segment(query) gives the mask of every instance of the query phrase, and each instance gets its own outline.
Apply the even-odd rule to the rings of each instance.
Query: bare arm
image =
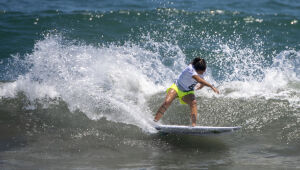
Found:
[[[195,89],[198,90],[202,89],[205,85],[204,85],[200,83],[198,84],[201,84],[196,86],[199,86]]]
[[[201,84],[200,88],[202,86],[207,86],[211,88],[215,93],[219,94],[219,93],[218,89],[217,89],[210,84],[199,76],[197,75],[193,75],[195,76],[192,76],[197,82]]]

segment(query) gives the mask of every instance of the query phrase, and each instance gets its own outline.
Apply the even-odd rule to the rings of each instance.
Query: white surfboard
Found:
[[[193,127],[191,126],[173,125],[158,125],[155,127],[160,133],[175,134],[183,134],[200,135],[200,136],[207,135],[215,135],[224,133],[228,133],[233,132],[240,129],[242,127],[221,127],[203,126],[197,126]]]

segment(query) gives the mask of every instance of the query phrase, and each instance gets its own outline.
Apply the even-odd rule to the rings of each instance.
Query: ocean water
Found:
[[[300,169],[300,0],[264,0],[256,1],[244,0],[210,1],[184,0],[127,0],[123,1],[109,0],[86,0],[45,1],[31,0],[0,0],[0,169],[8,170],[13,169]],[[197,56],[207,59],[208,68],[205,79],[216,86],[221,92],[217,96],[208,87],[196,92],[198,112],[198,125],[209,126],[242,126],[241,130],[231,134],[215,136],[159,135],[154,128],[155,124],[152,120],[156,111],[164,99],[166,90],[191,60]],[[171,124],[190,125],[189,108],[175,100],[159,124]]]

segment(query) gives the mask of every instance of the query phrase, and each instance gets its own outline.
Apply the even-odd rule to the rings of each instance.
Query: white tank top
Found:
[[[190,91],[194,90],[195,85],[198,83],[192,76],[197,75],[201,77],[201,78],[205,77],[201,74],[198,74],[194,68],[193,68],[192,64],[189,64],[188,67],[186,67],[180,75],[178,79],[176,80],[176,84],[180,90],[185,91]]]

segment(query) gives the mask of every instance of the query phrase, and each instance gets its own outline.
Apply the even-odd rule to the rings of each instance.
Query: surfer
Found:
[[[194,92],[195,89],[197,90],[201,89],[205,86],[207,86],[211,88],[215,93],[219,94],[219,93],[218,89],[214,87],[206,81],[203,78],[203,74],[205,73],[206,69],[206,62],[204,59],[197,57],[198,58],[194,58],[192,62],[186,67],[180,75],[178,79],[172,84],[170,88],[167,89],[167,94],[165,99],[163,103],[158,110],[154,119],[155,122],[159,121],[160,119],[176,97],[179,98],[180,103],[183,104],[187,104],[189,105],[191,110],[191,114],[192,126],[196,126],[197,110],[197,104]],[[195,87],[197,85],[196,89]]]

